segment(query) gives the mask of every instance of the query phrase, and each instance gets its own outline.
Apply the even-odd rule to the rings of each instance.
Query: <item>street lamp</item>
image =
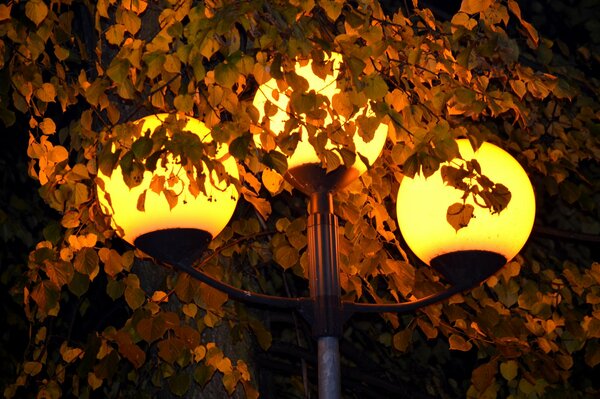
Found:
[[[503,217],[515,208],[529,210],[520,216],[524,222],[519,226],[523,231],[510,233],[510,237],[520,237],[515,246],[493,246],[498,237],[490,236],[483,247],[475,238],[483,233],[478,229],[473,235],[463,233],[470,229],[476,230],[478,225],[472,221],[467,226],[444,239],[439,231],[428,228],[431,223],[447,233],[445,215],[449,204],[443,201],[430,205],[431,191],[420,194],[429,184],[445,187],[443,181],[435,175],[428,179],[404,178],[399,191],[399,225],[408,244],[419,257],[438,271],[451,283],[451,288],[415,301],[382,305],[341,301],[338,260],[338,221],[333,208],[333,193],[353,181],[378,157],[387,136],[386,125],[377,126],[371,140],[363,140],[354,128],[354,135],[347,133],[338,143],[328,142],[322,147],[334,154],[348,148],[357,154],[354,163],[341,165],[328,172],[322,165],[321,159],[310,142],[315,137],[308,134],[323,124],[334,124],[339,130],[352,126],[357,116],[372,117],[373,113],[368,106],[354,111],[348,119],[336,114],[329,100],[339,93],[337,82],[342,57],[333,53],[325,62],[331,63],[331,72],[319,77],[313,71],[311,61],[296,64],[295,74],[308,82],[306,92],[321,98],[308,113],[320,116],[320,121],[311,127],[314,118],[306,118],[292,109],[293,93],[290,88],[281,88],[272,80],[260,86],[254,103],[259,111],[265,131],[256,144],[271,146],[277,141],[268,135],[297,134],[298,142],[294,152],[288,157],[288,169],[284,176],[291,184],[309,197],[309,211],[307,229],[310,298],[292,298],[264,295],[240,289],[215,279],[174,255],[172,246],[180,253],[187,250],[199,253],[193,244],[200,246],[219,232],[230,220],[238,193],[231,186],[205,187],[212,200],[196,199],[202,204],[196,207],[190,200],[171,209],[147,205],[145,214],[135,208],[140,191],[148,184],[145,176],[140,188],[129,189],[124,183],[118,168],[111,176],[99,175],[104,183],[98,190],[102,207],[118,227],[123,238],[156,258],[159,263],[167,263],[194,278],[228,294],[230,298],[253,304],[297,311],[311,324],[318,343],[318,390],[320,399],[336,399],[341,397],[339,343],[343,322],[356,312],[409,312],[440,301],[474,286],[487,278],[520,250],[531,230],[534,210],[533,191],[525,173],[514,159],[497,147],[484,144],[476,154],[460,140],[459,147],[463,159],[477,159],[486,175],[493,179],[498,178],[514,195],[509,207],[501,212]],[[496,174],[496,169],[504,170],[507,166],[495,166],[498,159],[484,160],[490,147],[492,153],[501,152],[511,168],[517,167],[519,179]],[[185,128],[209,140],[209,132],[201,122],[188,117]],[[167,116],[161,115],[142,118],[143,129],[155,129]],[[226,171],[232,176],[238,177],[234,162]],[[437,243],[433,246],[421,245],[424,237]],[[452,197],[460,196],[460,191],[446,187]],[[476,216],[485,221],[485,210]],[[465,236],[470,244],[460,244]],[[417,220],[409,219],[414,210]],[[525,188],[513,186],[517,182]],[[433,210],[440,205],[441,211]]]

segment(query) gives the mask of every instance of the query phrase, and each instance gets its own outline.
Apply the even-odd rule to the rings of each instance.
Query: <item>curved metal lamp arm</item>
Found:
[[[387,312],[394,313],[408,313],[416,310],[422,307],[437,303],[451,297],[472,287],[469,285],[459,284],[451,287],[443,291],[414,301],[401,303],[389,304],[375,304],[348,302],[343,302],[342,305],[344,313],[347,318],[354,313],[383,313]]]
[[[203,272],[185,264],[177,263],[170,263],[157,260],[157,262],[185,273],[197,280],[206,284],[213,288],[225,293],[232,299],[247,303],[283,309],[294,309],[301,310],[310,304],[310,298],[301,297],[297,298],[274,296],[256,293],[247,290],[243,290],[218,280]]]

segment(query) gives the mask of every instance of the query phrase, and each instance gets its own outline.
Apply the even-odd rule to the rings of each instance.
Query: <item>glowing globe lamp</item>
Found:
[[[353,166],[342,166],[327,174],[321,166],[321,162],[313,146],[308,140],[309,136],[303,124],[315,123],[303,114],[298,114],[300,125],[290,132],[300,134],[299,142],[292,155],[287,158],[288,170],[285,177],[295,187],[307,194],[317,191],[339,189],[348,184],[367,170],[367,166],[357,155]],[[314,73],[312,60],[296,63],[295,73],[306,80],[309,86],[305,93],[314,92],[328,99],[329,104],[323,103],[320,108],[328,112],[323,120],[323,128],[331,125],[335,119],[343,126],[348,123],[354,123],[359,115],[374,117],[374,113],[368,105],[364,108],[358,109],[347,119],[332,109],[332,98],[341,91],[337,84],[337,80],[342,62],[342,56],[337,53],[333,53],[324,61],[333,63],[332,74],[327,75],[323,78],[318,76]],[[268,120],[270,130],[277,136],[284,131],[286,122],[291,119],[290,104],[291,86],[284,90],[280,90],[274,78],[260,85],[252,104],[258,109],[261,122],[265,115],[265,105],[272,105]],[[369,166],[377,159],[384,145],[387,135],[387,124],[379,124],[372,139],[367,142],[356,132],[353,137],[354,150],[368,161]],[[328,139],[325,149],[330,150],[342,147]],[[261,147],[260,135],[254,135],[256,145]]]
[[[466,226],[457,230],[447,221],[446,214],[449,206],[462,200],[463,191],[447,185],[443,182],[440,170],[427,178],[417,174],[414,178],[404,177],[399,188],[397,203],[397,216],[400,230],[409,247],[422,261],[431,266],[453,284],[475,285],[489,277],[516,255],[524,245],[532,229],[535,213],[535,201],[533,189],[527,174],[517,161],[505,151],[491,143],[484,143],[475,153],[467,139],[457,140],[461,157],[465,160],[476,159],[481,167],[481,172],[495,183],[500,183],[507,187],[512,195],[507,207],[500,212],[493,214],[489,209],[476,205],[471,196],[466,202],[474,207],[473,217]],[[457,158],[452,161],[458,163],[465,162]]]
[[[104,183],[104,187],[98,186],[98,197],[103,211],[111,217],[112,223],[124,240],[152,256],[169,261],[180,261],[187,257],[192,259],[201,253],[211,239],[220,233],[229,221],[235,209],[238,198],[238,193],[235,187],[220,178],[213,169],[211,178],[206,177],[204,188],[206,195],[201,192],[195,197],[188,189],[190,181],[184,168],[169,153],[166,164],[158,163],[156,174],[165,176],[166,181],[174,174],[177,178],[173,186],[165,185],[179,196],[177,203],[172,209],[163,193],[155,193],[150,186],[154,174],[144,170],[142,183],[130,189],[124,181],[121,167],[117,166],[110,177],[99,172],[98,176]],[[186,123],[182,130],[196,134],[202,142],[211,142],[212,138],[210,130],[199,120],[177,115],[178,119],[186,118]],[[145,117],[135,122],[142,125],[141,129],[142,133],[155,130],[162,125],[169,115],[164,113]],[[222,163],[227,174],[234,178],[239,178],[236,161],[231,157],[226,158]],[[227,145],[221,144],[214,159],[219,159],[228,153]],[[138,199],[145,190],[145,212],[137,209]]]

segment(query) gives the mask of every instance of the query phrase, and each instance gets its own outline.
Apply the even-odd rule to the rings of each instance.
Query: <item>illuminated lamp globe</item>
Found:
[[[475,285],[488,278],[503,266],[519,252],[527,240],[532,229],[535,215],[535,201],[533,188],[527,174],[518,162],[504,150],[490,143],[483,143],[475,153],[467,139],[456,140],[463,160],[476,159],[481,167],[481,172],[495,183],[500,183],[506,186],[511,193],[511,198],[506,208],[494,214],[488,209],[475,204],[470,195],[466,203],[474,207],[473,216],[466,227],[456,230],[447,220],[446,216],[449,205],[462,202],[463,191],[447,185],[443,182],[440,170],[427,178],[417,174],[414,178],[404,177],[399,188],[397,203],[397,215],[400,231],[407,244],[420,259],[440,273],[452,284]],[[452,162],[465,163],[461,159],[457,158]]]
[[[219,178],[213,169],[211,178],[205,178],[205,194],[201,192],[195,197],[188,189],[190,181],[184,169],[169,153],[165,166],[158,162],[157,172],[164,171],[165,179],[169,179],[171,171],[179,178],[179,182],[168,188],[178,194],[178,202],[172,209],[163,193],[158,194],[150,188],[153,174],[144,170],[142,183],[130,189],[124,181],[121,167],[117,166],[110,177],[99,172],[98,176],[103,182],[103,188],[98,184],[98,197],[103,212],[111,216],[111,223],[124,240],[152,256],[165,261],[176,262],[195,260],[206,248],[208,242],[222,231],[232,216],[238,200],[238,192],[234,186]],[[196,134],[202,142],[211,142],[212,138],[210,130],[199,120],[183,116],[176,116],[187,121],[182,130]],[[134,123],[141,124],[142,135],[147,131],[154,132],[168,118],[169,114],[160,114],[144,117]],[[227,157],[221,162],[227,174],[237,179],[239,175],[235,160],[231,157]],[[220,159],[228,153],[228,145],[220,144],[215,159]],[[145,212],[137,209],[138,198],[145,190]]]
[[[292,185],[306,194],[310,194],[320,191],[334,191],[347,185],[367,170],[367,166],[357,154],[354,164],[350,166],[343,165],[327,174],[313,146],[308,140],[308,133],[301,123],[311,123],[303,113],[296,116],[301,119],[300,128],[296,128],[290,133],[300,133],[299,141],[292,155],[287,158],[288,168],[285,177]],[[293,89],[280,90],[274,78],[260,85],[252,104],[259,110],[260,122],[265,117],[265,106],[268,102],[276,106],[276,112],[269,116],[269,128],[276,136],[285,130],[285,124],[290,118],[290,99],[288,91]],[[332,74],[326,75],[324,79],[314,73],[312,60],[301,62],[296,62],[295,73],[306,80],[309,86],[307,93],[313,91],[317,94],[325,96],[331,105],[335,94],[342,93],[337,84],[337,80],[342,62],[342,56],[338,53],[332,53],[329,57],[325,56],[325,62],[333,62]],[[355,152],[365,158],[369,165],[373,164],[380,154],[387,136],[387,124],[379,124],[375,131],[373,138],[367,142],[356,132],[353,137]],[[371,118],[375,115],[370,106],[359,109],[348,119],[341,115],[336,115],[341,126],[349,122],[355,122],[360,114]],[[327,110],[325,103],[321,106],[327,113],[323,121],[325,127],[333,123],[331,112]],[[325,149],[330,150],[342,147],[328,139]],[[262,147],[260,135],[255,135],[254,139],[257,146]]]

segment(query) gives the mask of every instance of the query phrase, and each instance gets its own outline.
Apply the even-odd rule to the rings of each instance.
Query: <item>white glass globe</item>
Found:
[[[196,198],[188,191],[189,179],[184,169],[179,166],[169,154],[167,168],[172,170],[180,180],[175,186],[169,188],[179,194],[178,203],[171,209],[167,200],[163,194],[157,194],[149,188],[153,173],[144,171],[142,183],[130,189],[124,181],[121,167],[117,166],[110,177],[99,172],[98,176],[104,183],[104,188],[98,186],[98,197],[103,211],[112,217],[112,226],[122,228],[123,239],[132,244],[142,235],[158,231],[177,229],[192,229],[204,231],[214,237],[220,233],[229,221],[235,209],[239,195],[234,185],[219,180],[213,170],[212,179],[206,178],[205,186],[206,196],[201,191]],[[200,121],[191,117],[176,116],[187,120],[184,130],[194,133],[204,142],[212,141],[210,130]],[[142,125],[142,132],[159,128],[169,115],[164,113],[145,117],[135,122]],[[222,163],[230,177],[239,178],[236,162],[232,157],[228,157]],[[144,212],[137,209],[137,200],[146,189],[145,208]],[[215,158],[220,158],[228,153],[228,146],[222,143]]]
[[[463,192],[445,184],[439,170],[428,178],[418,175],[413,178],[404,177],[399,188],[397,203],[397,216],[400,230],[409,247],[425,264],[431,264],[432,260],[442,255],[466,251],[484,251],[500,255],[509,261],[521,250],[527,240],[532,229],[535,215],[535,201],[533,188],[527,174],[521,166],[510,154],[493,144],[485,143],[475,153],[467,139],[457,140],[460,153],[464,160],[476,159],[481,166],[482,174],[488,177],[495,183],[500,183],[506,186],[512,194],[511,200],[506,208],[499,213],[493,215],[489,210],[476,205],[470,195],[467,203],[474,207],[474,216],[465,227],[456,230],[446,220],[446,213],[449,206],[461,201]],[[453,162],[463,162],[457,158]]]
[[[275,79],[271,79],[260,86],[252,104],[258,109],[261,121],[265,115],[265,105],[267,101],[277,106],[277,111],[268,118],[271,131],[277,135],[284,131],[284,124],[290,119],[289,110],[290,97],[286,93],[279,90]],[[336,82],[342,61],[342,55],[333,52],[325,61],[333,61],[333,75],[328,75],[323,79],[313,72],[311,59],[304,65],[296,63],[295,73],[308,81],[309,87],[307,92],[314,91],[328,98],[331,104],[334,95],[340,93]],[[379,124],[371,141],[365,142],[357,132],[353,137],[356,153],[360,154],[366,158],[369,164],[373,164],[381,152],[387,136],[387,124]],[[314,148],[308,141],[308,134],[305,128],[301,128],[301,136],[295,151],[287,160],[289,169],[308,164],[322,164]],[[357,176],[367,171],[367,165],[357,156],[354,164],[350,167],[357,171]],[[333,120],[329,112],[324,120],[324,126],[330,125]],[[330,150],[339,147],[328,140],[325,148]],[[354,121],[358,115],[363,114],[364,109],[360,109],[349,119]],[[260,136],[255,134],[254,138],[257,146],[261,147]],[[369,116],[374,116],[373,112],[368,105],[365,112]],[[348,122],[344,117],[340,115],[339,120],[341,124]],[[301,114],[302,121],[306,122],[306,118]],[[298,128],[293,131],[297,132]]]

